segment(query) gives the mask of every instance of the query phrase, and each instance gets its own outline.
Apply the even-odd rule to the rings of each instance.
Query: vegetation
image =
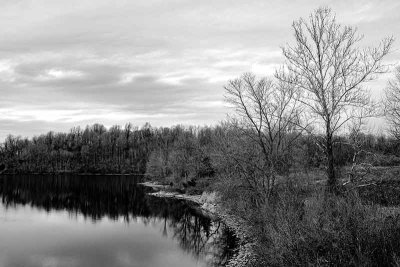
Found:
[[[308,114],[314,116],[316,125],[314,129],[320,129],[324,134],[322,140],[318,140],[327,158],[327,175],[330,190],[335,190],[337,183],[337,177],[335,173],[333,152],[334,136],[342,127],[355,118],[371,115],[371,101],[369,95],[361,85],[365,82],[374,79],[376,75],[386,71],[387,67],[382,64],[382,60],[389,52],[394,38],[384,39],[379,47],[362,49],[357,46],[362,39],[355,28],[338,24],[330,9],[326,8],[320,8],[310,15],[309,21],[301,19],[293,23],[296,45],[283,48],[283,54],[286,59],[286,64],[282,70],[277,72],[276,77],[290,85],[294,90],[298,89],[301,93],[300,101],[304,106]]]
[[[253,266],[400,266],[400,206],[399,169],[394,167],[400,165],[399,116],[399,68],[395,80],[390,82],[386,92],[385,110],[391,127],[391,136],[367,134],[364,130],[364,119],[375,114],[376,109],[363,85],[388,69],[381,61],[389,52],[394,38],[385,38],[378,47],[362,49],[358,46],[361,38],[353,27],[339,25],[330,9],[321,8],[312,13],[308,21],[301,19],[293,23],[296,45],[284,47],[283,52],[286,62],[273,78],[258,78],[248,73],[230,82],[225,86],[226,100],[234,110],[227,122],[211,127],[186,127],[154,128],[149,125],[139,128],[127,124],[124,129],[115,126],[108,129],[98,124],[81,129],[75,128],[68,133],[51,133],[30,139],[8,136],[1,148],[0,156],[8,173],[64,172],[93,173],[137,173],[185,192],[197,194],[207,190],[217,192],[219,204],[229,216],[243,223],[241,230],[251,246],[254,256],[243,263]]]
[[[230,144],[240,144],[242,148],[247,147],[250,149],[249,154],[253,154],[250,159],[253,163],[251,172],[246,168],[250,165],[243,161],[243,157],[230,149],[231,147],[226,148],[225,155],[231,155],[229,160],[233,161],[229,168],[230,172],[235,172],[243,177],[252,192],[256,192],[258,196],[258,201],[267,201],[271,195],[278,175],[281,175],[287,171],[286,167],[289,163],[290,157],[289,155],[296,139],[300,136],[301,132],[297,131],[295,126],[298,121],[299,113],[299,94],[294,88],[284,83],[276,83],[266,78],[257,81],[253,75],[249,74],[245,74],[242,78],[231,81],[225,88],[227,93],[227,100],[235,109],[237,113],[237,119],[230,123],[231,128],[229,138],[232,138]]]
[[[362,132],[363,119],[373,114],[374,108],[361,83],[374,78],[376,74],[386,71],[386,67],[380,63],[389,52],[393,39],[385,39],[379,47],[361,50],[356,44],[362,39],[356,36],[356,29],[339,25],[329,9],[321,8],[310,15],[309,21],[301,19],[293,23],[297,45],[284,48],[283,52],[287,64],[275,74],[278,85],[268,92],[264,88],[264,82],[254,82],[254,78],[248,75],[229,83],[226,89],[228,100],[236,108],[238,121],[245,120],[242,124],[234,123],[236,134],[229,131],[228,138],[222,138],[218,173],[220,178],[217,187],[223,205],[232,215],[244,223],[243,230],[255,256],[250,257],[243,263],[249,266],[396,266],[400,265],[399,256],[400,210],[389,206],[398,206],[398,176],[393,180],[389,179],[389,169],[379,172],[373,165],[373,158],[379,158],[375,152],[366,147],[367,140]],[[315,146],[311,150],[326,169],[325,176],[315,170],[309,171],[303,161],[310,148],[301,144],[311,139]],[[275,174],[268,196],[261,194],[265,181],[271,181],[262,177]],[[289,100],[270,101],[276,95],[285,94],[289,87]],[[277,149],[262,157],[266,144]],[[275,167],[280,164],[282,172],[277,173]],[[348,124],[350,129],[347,135],[343,129]],[[275,107],[281,107],[282,112],[275,113]],[[281,143],[291,143],[287,150]],[[392,83],[389,94],[397,87]],[[389,107],[395,107],[396,103],[387,102]],[[285,106],[289,109],[290,114],[285,114]],[[390,109],[393,121],[394,109]],[[290,160],[281,160],[287,155]],[[322,182],[326,176],[326,187]],[[282,137],[274,142],[276,136]],[[378,194],[385,194],[382,198]]]
[[[397,67],[395,77],[395,79],[391,80],[386,90],[385,100],[386,114],[387,119],[390,125],[391,134],[400,141],[400,67]]]
[[[133,128],[131,124],[127,124],[123,130],[118,126],[114,126],[107,130],[103,125],[95,124],[89,127],[88,125],[84,130],[78,128],[74,128],[68,133],[58,133],[50,132],[44,135],[38,136],[31,139],[11,136],[7,137],[1,149],[1,158],[9,173],[53,173],[60,172],[101,173],[132,173],[143,172],[147,159],[147,155],[151,148],[151,135],[149,127],[146,126],[141,129]]]

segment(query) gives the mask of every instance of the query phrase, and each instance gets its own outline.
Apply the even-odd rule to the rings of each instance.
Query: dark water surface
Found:
[[[27,266],[108,266],[134,266],[143,267],[172,266],[176,267],[205,266],[221,266],[229,259],[235,246],[235,240],[231,233],[222,223],[209,219],[183,201],[164,199],[147,196],[148,189],[136,184],[140,178],[132,176],[77,176],[71,175],[49,176],[35,175],[0,176],[0,267]]]

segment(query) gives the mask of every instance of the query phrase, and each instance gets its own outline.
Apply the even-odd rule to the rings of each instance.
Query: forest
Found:
[[[180,183],[194,179],[199,180],[205,177],[215,177],[218,167],[218,155],[223,144],[229,137],[240,134],[233,124],[226,123],[214,126],[185,126],[181,125],[157,128],[147,124],[141,127],[134,127],[129,122],[125,127],[113,126],[108,129],[100,124],[89,125],[83,130],[78,127],[72,129],[67,133],[59,133],[49,132],[31,139],[9,135],[2,144],[0,157],[5,173],[12,174],[51,173],[133,174],[145,174],[150,177]],[[392,136],[351,132],[347,135],[335,136],[334,159],[336,168],[343,168],[359,162],[367,163],[373,166],[400,166],[400,143]],[[298,136],[282,159],[285,167],[293,168],[300,168],[304,170],[322,169],[324,165],[324,156],[314,141],[314,137],[305,133]],[[359,154],[355,162],[353,156]],[[357,145],[353,139],[357,137]]]
[[[211,126],[190,126],[152,127],[149,123],[139,128],[129,124],[107,128],[100,124],[71,129],[68,133],[49,133],[31,138],[8,136],[1,146],[0,155],[3,173],[60,173],[143,174],[147,179],[168,185],[174,190],[191,194],[200,194],[205,191],[218,193],[218,203],[225,213],[241,222],[251,254],[243,256],[241,264],[248,266],[400,266],[400,68],[398,67],[384,91],[383,103],[372,100],[365,84],[390,70],[384,60],[391,52],[394,37],[385,38],[375,47],[360,48],[362,38],[356,28],[339,24],[330,8],[318,8],[307,19],[301,18],[293,23],[294,43],[281,48],[286,63],[271,77],[260,78],[248,72],[225,85],[225,98],[232,110],[225,122]],[[368,128],[368,121],[378,116],[386,118],[387,130],[378,134]]]

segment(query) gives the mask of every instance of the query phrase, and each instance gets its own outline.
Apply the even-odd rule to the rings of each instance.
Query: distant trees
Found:
[[[372,106],[368,92],[362,87],[363,83],[374,79],[376,75],[386,71],[386,67],[382,62],[383,58],[388,54],[394,38],[385,38],[378,47],[362,49],[358,46],[363,37],[357,34],[356,28],[342,25],[336,22],[335,16],[329,8],[320,8],[311,14],[308,21],[302,18],[293,23],[295,46],[287,46],[282,49],[286,60],[284,68],[275,73],[278,79],[301,91],[301,102],[307,109],[309,113],[315,120],[315,129],[324,132],[324,141],[320,144],[323,149],[327,159],[327,167],[328,185],[330,189],[335,189],[337,181],[334,165],[334,137],[343,126],[358,115],[361,108],[367,110]],[[363,112],[364,116],[369,113]]]
[[[167,177],[167,165],[163,156],[160,149],[156,149],[151,152],[146,167],[146,175],[154,179],[162,179],[166,177]]]
[[[56,133],[50,132],[30,139],[12,136],[8,136],[0,146],[0,163],[5,166],[8,173],[50,173],[67,172],[90,173],[144,173],[151,178],[168,181],[173,181],[179,184],[194,180],[208,182],[217,174],[221,179],[221,173],[229,180],[231,185],[237,183],[241,190],[245,189],[249,192],[258,192],[258,199],[266,199],[271,192],[277,179],[288,173],[290,167],[309,169],[321,166],[323,160],[311,135],[304,134],[288,121],[286,115],[282,117],[280,127],[275,112],[268,121],[280,130],[276,132],[263,129],[260,140],[256,129],[251,127],[248,119],[237,117],[228,123],[210,127],[187,127],[179,126],[158,128],[129,126],[124,127],[114,126],[107,129],[103,125],[89,126],[84,129],[72,128],[68,133]],[[361,150],[373,151],[376,156],[367,160],[374,165],[389,166],[400,163],[400,144],[390,137],[367,135],[362,134],[363,140]],[[352,164],[353,151],[350,146],[344,144],[352,142],[346,136],[336,136],[335,141],[335,165]],[[261,145],[265,144],[266,155]],[[267,101],[273,101],[272,95]],[[276,88],[276,92],[283,93]],[[294,114],[290,121],[294,121]]]
[[[191,126],[186,128],[178,125],[177,127],[154,129],[154,146],[146,166],[146,176],[153,178],[158,178],[159,180],[168,179],[168,181],[173,181],[179,184],[184,184],[202,177],[210,177],[214,175],[214,170],[210,160],[210,148],[213,141],[213,129],[206,127],[201,128]]]
[[[385,92],[385,109],[386,117],[389,123],[390,127],[390,131],[393,136],[400,142],[400,67],[397,67],[395,71],[395,78],[389,82],[388,86]]]
[[[127,124],[123,130],[118,126],[114,126],[107,130],[102,124],[95,124],[84,129],[76,128],[71,129],[69,133],[56,133],[52,132],[29,139],[11,136],[8,136],[1,147],[1,151],[0,155],[2,163],[5,163],[8,172],[25,173],[54,173],[58,172],[103,173],[144,173],[147,161],[154,145],[153,134],[151,128],[133,128],[131,124]]]
[[[177,139],[174,143],[171,152],[170,150],[169,165],[170,169],[173,176],[178,181],[188,182],[189,177],[192,178],[196,177],[197,172],[196,167],[200,160],[200,153],[199,149],[197,145],[197,141],[192,134],[185,132],[177,138]]]

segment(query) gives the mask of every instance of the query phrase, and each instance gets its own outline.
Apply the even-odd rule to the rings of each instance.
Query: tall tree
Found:
[[[317,124],[314,128],[323,131],[324,140],[321,145],[324,151],[327,161],[327,179],[328,189],[335,190],[337,183],[337,176],[335,172],[333,151],[334,137],[341,128],[358,114],[359,110],[370,107],[371,101],[369,93],[362,85],[366,82],[376,78],[377,74],[387,71],[387,66],[382,63],[383,58],[389,53],[394,38],[384,38],[377,47],[360,48],[360,42],[364,37],[358,34],[356,28],[339,24],[330,8],[319,8],[312,13],[307,21],[302,18],[294,22],[292,26],[294,30],[295,42],[294,46],[288,45],[282,49],[286,62],[284,67],[275,74],[277,78],[288,83],[302,91],[301,101],[313,116]]]

